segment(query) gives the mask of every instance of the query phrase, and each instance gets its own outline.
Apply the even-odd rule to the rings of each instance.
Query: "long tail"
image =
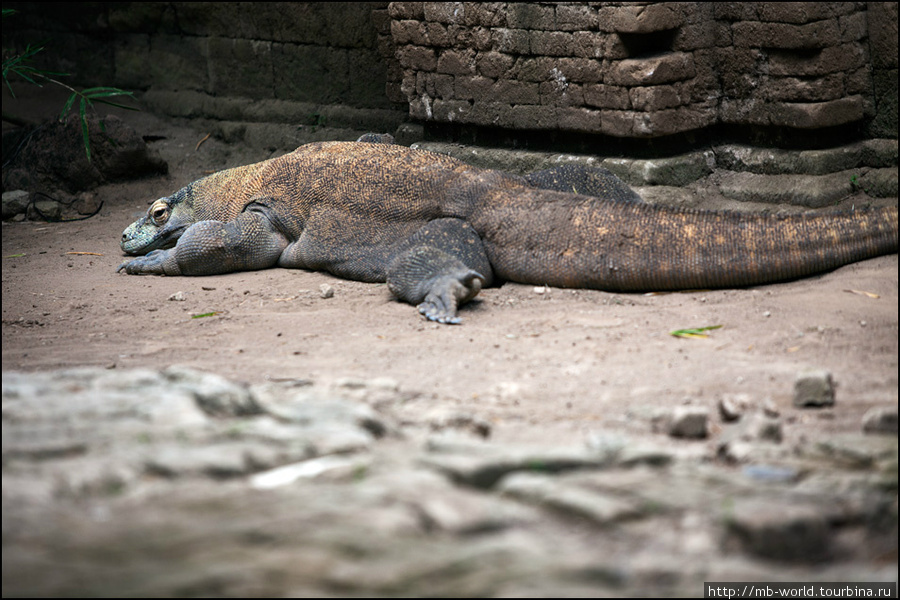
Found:
[[[675,209],[636,202],[614,201],[541,190],[507,188],[488,195],[469,219],[484,241],[489,258],[498,277],[516,282],[620,291],[641,291],[739,287],[795,279],[898,250],[898,209],[894,207],[860,210],[844,213],[817,213],[779,216]]]

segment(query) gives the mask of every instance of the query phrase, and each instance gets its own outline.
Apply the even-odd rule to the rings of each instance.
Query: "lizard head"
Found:
[[[186,188],[173,195],[156,200],[150,207],[146,215],[127,227],[122,234],[121,247],[126,254],[135,255],[143,255],[153,250],[173,248],[182,234],[194,221],[192,204],[184,201],[191,191]]]

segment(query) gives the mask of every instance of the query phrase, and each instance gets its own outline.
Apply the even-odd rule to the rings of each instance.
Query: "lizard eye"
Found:
[[[149,215],[152,221],[158,226],[164,224],[168,218],[169,209],[168,205],[161,201],[157,201],[149,208]]]

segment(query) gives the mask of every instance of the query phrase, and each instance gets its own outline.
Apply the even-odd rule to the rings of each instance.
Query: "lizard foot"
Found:
[[[457,315],[458,306],[477,295],[481,289],[485,278],[478,273],[470,270],[460,278],[448,275],[435,278],[431,284],[430,289],[424,300],[417,307],[420,313],[428,319],[444,324],[458,324],[462,321]]]
[[[118,266],[117,272],[124,270],[127,274],[134,275],[154,274],[158,275],[167,274],[179,274],[172,272],[173,268],[177,270],[177,265],[171,256],[171,251],[167,250],[154,250],[145,255],[125,261]]]

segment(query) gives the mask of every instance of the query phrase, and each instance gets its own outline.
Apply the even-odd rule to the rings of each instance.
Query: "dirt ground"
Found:
[[[142,214],[151,202],[210,172],[271,157],[270,152],[227,145],[211,137],[202,143],[206,132],[141,113],[121,113],[169,164],[169,175],[105,186],[88,193],[104,204],[97,216],[76,222],[3,222],[2,369],[33,371],[89,366],[123,369],[187,365],[249,383],[297,377],[329,382],[342,378],[392,378],[405,390],[421,393],[415,410],[454,408],[470,411],[492,423],[492,437],[500,441],[572,441],[595,429],[651,434],[650,414],[657,408],[688,404],[713,408],[722,397],[777,407],[789,426],[787,436],[815,437],[841,431],[859,432],[861,415],[872,406],[896,406],[898,394],[898,255],[879,257],[796,282],[745,289],[648,295],[540,288],[510,283],[486,290],[461,312],[461,326],[426,323],[412,307],[393,300],[385,286],[340,280],[324,273],[277,269],[200,278],[129,276],[115,271],[124,258],[118,244],[123,229]],[[809,368],[830,370],[837,385],[835,408],[804,412],[791,406],[795,375]],[[722,325],[705,339],[679,339],[668,334],[675,329]],[[323,298],[322,286],[333,288],[333,297]],[[671,444],[713,443],[670,440]]]

